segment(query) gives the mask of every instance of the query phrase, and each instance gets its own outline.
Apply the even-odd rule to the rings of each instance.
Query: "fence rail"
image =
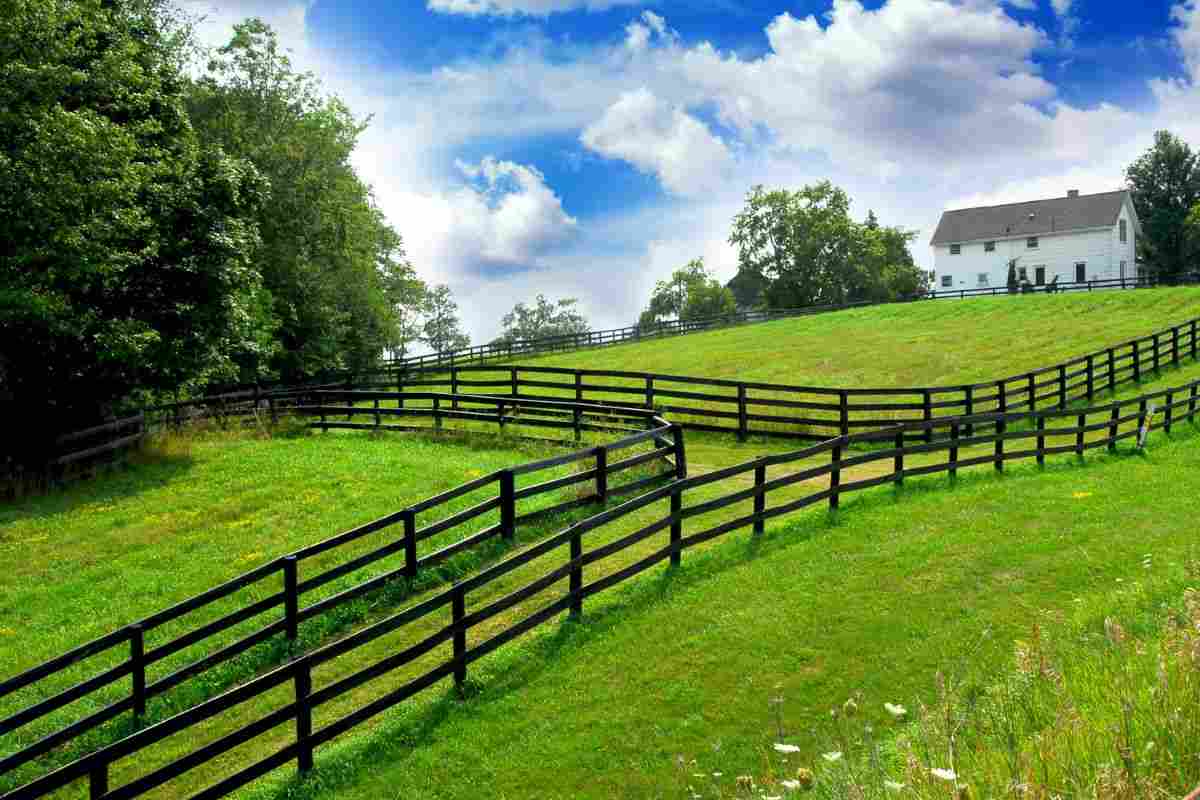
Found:
[[[589,370],[514,364],[457,366],[440,375],[430,368],[407,379],[401,388],[425,390],[447,386],[456,391],[483,389],[483,396],[523,399],[569,398],[579,403],[619,403],[657,410],[687,429],[735,434],[741,439],[756,435],[820,441],[850,433],[883,428],[901,422],[1047,408],[1066,408],[1076,401],[1093,402],[1098,394],[1141,379],[1144,375],[1200,357],[1199,319],[1191,319],[1170,328],[1049,366],[987,382],[946,386],[858,388],[820,387],[617,370]],[[927,427],[918,434],[928,440],[933,430]]]
[[[551,401],[494,399],[429,392],[404,394],[367,391],[306,390],[290,399],[306,401],[292,410],[311,419],[311,428],[390,428],[382,423],[384,416],[431,417],[439,427],[443,418],[608,432],[619,435],[614,441],[493,472],[357,527],[278,558],[208,590],[0,682],[0,699],[25,688],[37,693],[40,683],[95,656],[112,657],[113,648],[127,648],[128,656],[72,686],[58,690],[0,719],[0,738],[74,703],[130,677],[130,693],[13,752],[0,754],[0,775],[5,775],[129,711],[136,720],[145,715],[147,702],[280,634],[295,643],[300,623],[331,611],[399,579],[415,579],[419,572],[496,538],[512,541],[519,528],[563,512],[645,490],[665,478],[680,476],[687,464],[680,430],[646,410]],[[237,607],[180,633],[149,642],[154,633],[248,590],[264,595],[260,599],[242,598]],[[200,657],[155,678],[150,668],[201,644],[207,648]],[[530,500],[564,488],[590,484],[593,492],[530,509]],[[300,571],[305,562],[334,551],[346,551],[340,562],[303,577]],[[517,479],[580,463],[591,467],[517,488]],[[228,642],[233,628],[270,612],[276,617]],[[392,528],[400,532],[363,553],[353,546]],[[626,480],[632,467],[663,462],[667,469]],[[348,576],[357,576],[353,585],[316,598],[316,591]],[[392,558],[400,558],[400,565],[372,576],[363,573],[368,567]],[[486,499],[454,511],[455,502],[484,490],[492,492]],[[333,413],[344,417],[373,416],[374,424],[328,420]],[[437,537],[434,550],[420,554],[418,546]],[[480,528],[483,518],[498,510],[498,521]],[[638,445],[648,445],[649,450],[617,458]],[[445,543],[448,532],[463,531],[458,539]]]
[[[293,761],[302,775],[313,768],[315,749],[391,707],[447,679],[462,687],[471,664],[520,636],[562,615],[581,616],[587,599],[665,561],[678,565],[685,550],[742,529],[761,535],[765,522],[823,502],[837,510],[842,496],[916,476],[958,472],[976,466],[1003,470],[1007,462],[1071,453],[1081,456],[1095,448],[1115,449],[1120,442],[1145,436],[1156,413],[1162,413],[1162,428],[1196,419],[1198,381],[1129,399],[1085,408],[992,413],[904,422],[883,430],[841,435],[794,452],[758,458],[700,476],[683,477],[600,512],[416,604],[193,707],[42,776],[4,796],[4,800],[38,798],[75,781],[87,780],[93,798],[135,798],[284,724],[295,724],[294,740],[266,758],[244,767],[192,797],[218,798]],[[272,711],[204,744],[189,745],[186,753],[114,789],[110,787],[110,768],[174,734],[198,726],[222,712],[255,700],[289,682],[293,688],[289,698],[277,698]],[[424,621],[432,620],[432,630],[416,634],[412,642],[378,661],[315,686],[313,669],[351,653],[384,635]],[[666,513],[615,539],[585,550],[585,536],[662,502],[668,503]],[[383,695],[317,727],[314,712],[368,683],[383,687]],[[481,598],[479,607],[468,610],[468,600],[507,574],[535,563],[548,567],[538,577],[498,598]],[[390,675],[448,643],[452,648],[435,666],[397,685]],[[748,502],[752,507],[737,517],[685,533],[685,524],[712,512]],[[584,582],[603,563],[664,532],[662,542],[648,552],[631,553],[632,560]],[[712,499],[697,492],[740,476],[752,481]],[[503,613],[535,599],[544,604],[516,621],[493,622]],[[773,493],[788,487],[809,487],[805,494],[769,504]],[[906,468],[905,456],[942,454],[945,459]],[[849,454],[852,445],[882,443],[894,446]],[[795,470],[768,478],[768,468],[791,467]],[[486,625],[486,637],[474,642],[470,634]],[[962,454],[965,448],[983,448],[986,452]]]

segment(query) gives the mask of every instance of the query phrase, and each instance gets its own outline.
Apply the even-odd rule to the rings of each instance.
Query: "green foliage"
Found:
[[[543,294],[538,294],[534,306],[529,306],[524,303],[517,303],[512,310],[502,318],[503,333],[495,342],[508,342],[554,336],[561,336],[585,333],[589,330],[588,322],[575,308],[578,302],[577,298],[563,298],[555,302],[548,301]]]
[[[793,192],[784,189],[766,190],[760,184],[748,193],[744,209],[735,216],[729,242],[738,248],[739,268],[745,295],[750,295],[760,281],[767,282],[762,291],[768,305],[775,308],[872,300],[902,299],[924,293],[928,288],[928,276],[916,267],[908,248],[916,232],[880,226],[872,211],[864,224],[855,223],[849,216],[849,195],[826,180]]]
[[[252,162],[269,181],[270,192],[257,217],[263,244],[255,253],[255,264],[271,294],[279,342],[269,366],[287,380],[329,369],[365,368],[387,348],[405,350],[414,336],[411,315],[420,293],[413,269],[406,263],[400,236],[388,224],[349,160],[365,122],[355,119],[340,99],[324,95],[312,75],[297,73],[278,45],[275,33],[259,19],[250,19],[236,26],[232,40],[213,55],[203,76],[190,87],[188,111],[202,138]]]
[[[733,315],[736,311],[736,303],[732,291],[722,285],[707,271],[702,258],[697,258],[673,273],[669,280],[657,282],[648,306],[639,319],[639,326],[651,327],[665,320],[681,320],[702,319]]]
[[[747,270],[739,269],[735,276],[725,285],[733,294],[737,307],[748,309],[757,308],[765,304],[765,292],[769,283],[761,274]]]
[[[266,187],[254,166],[199,142],[186,115],[181,67],[187,32],[173,27],[165,5],[154,0],[96,3],[61,0],[17,0],[0,17],[0,303],[0,389],[7,418],[22,417],[26,431],[54,431],[99,418],[132,392],[162,390],[245,374],[269,349],[268,301],[250,258],[258,239],[257,216]]]
[[[425,319],[422,328],[421,340],[435,352],[446,352],[467,347],[470,343],[469,337],[462,328],[457,311],[458,307],[448,286],[443,284],[435,287],[427,293],[422,309]]]
[[[1190,234],[1186,222],[1191,211],[1200,201],[1200,155],[1194,153],[1186,142],[1165,130],[1156,133],[1154,145],[1126,169],[1126,176],[1143,233],[1138,239],[1139,255],[1158,276],[1168,279],[1178,277],[1195,266],[1194,260],[1200,250],[1200,240]]]

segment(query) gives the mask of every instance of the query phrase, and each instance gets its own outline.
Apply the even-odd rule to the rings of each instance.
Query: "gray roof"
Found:
[[[1068,230],[1115,226],[1127,189],[1104,193],[1047,199],[994,206],[945,211],[931,241],[933,245],[1015,237],[1033,236]]]

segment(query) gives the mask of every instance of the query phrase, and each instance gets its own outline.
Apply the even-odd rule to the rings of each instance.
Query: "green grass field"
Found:
[[[995,633],[970,659],[990,666],[1040,607],[1063,607],[1075,597],[1102,596],[1105,578],[1125,576],[1142,553],[1132,530],[1167,549],[1153,567],[1167,576],[1186,556],[1178,521],[1200,453],[1181,428],[1144,458],[1090,458],[1086,468],[1064,456],[1041,475],[1024,467],[999,480],[986,473],[964,476],[952,492],[941,479],[854,497],[833,525],[820,512],[807,512],[777,527],[760,547],[748,548],[742,535],[690,553],[683,569],[668,577],[652,573],[587,609],[586,624],[546,630],[478,665],[473,699],[423,698],[322,754],[320,771],[303,791],[273,778],[258,794],[334,797],[540,797],[679,796],[673,756],[702,753],[716,738],[730,743],[729,769],[758,753],[768,721],[767,695],[778,683],[798,724],[811,729],[806,752],[815,752],[828,704],[860,688],[890,700],[929,696],[932,669],[983,626]],[[294,438],[196,436],[131,469],[0,509],[0,547],[14,566],[0,576],[0,645],[20,642],[4,676],[198,591],[289,550],[336,533],[491,470],[559,451],[478,437],[464,443],[403,434],[328,434]],[[981,380],[1028,369],[1200,315],[1200,290],[1180,289],[888,306],[564,355],[539,362],[801,383],[877,386]],[[790,442],[687,434],[692,474],[795,447]],[[170,785],[157,796],[180,797],[291,741],[283,728]],[[336,624],[301,631],[309,644],[387,612],[400,598],[367,604]],[[319,684],[396,650],[418,630],[379,639],[353,663],[329,665]],[[196,743],[172,740],[113,772],[115,785]],[[1121,389],[1122,397],[1200,377],[1200,365],[1189,363]],[[618,538],[662,512],[651,508],[599,533],[595,545]],[[379,696],[380,686],[367,686],[323,710],[332,718]],[[482,603],[526,583],[537,571],[519,569],[471,603]],[[192,700],[274,661],[244,663],[192,696]],[[228,714],[207,725],[202,737],[212,739],[250,718]],[[746,511],[733,508],[694,520],[703,527]],[[520,534],[519,544],[562,526],[562,521]],[[273,707],[269,696],[245,715]],[[629,552],[629,562],[658,544]],[[495,624],[518,618],[518,607]]]

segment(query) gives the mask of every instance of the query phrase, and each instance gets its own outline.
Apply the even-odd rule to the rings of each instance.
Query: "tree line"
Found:
[[[308,74],[295,70],[269,27],[254,18],[239,24],[227,46],[206,53],[193,42],[191,22],[165,0],[19,0],[16,12],[0,16],[0,405],[7,421],[21,421],[13,450],[41,448],[46,437],[103,419],[128,404],[171,398],[217,384],[268,378],[300,380],[332,370],[362,370],[386,351],[403,354],[419,341],[437,350],[467,345],[449,288],[426,286],[406,257],[401,236],[387,221],[349,159],[366,124]]]

